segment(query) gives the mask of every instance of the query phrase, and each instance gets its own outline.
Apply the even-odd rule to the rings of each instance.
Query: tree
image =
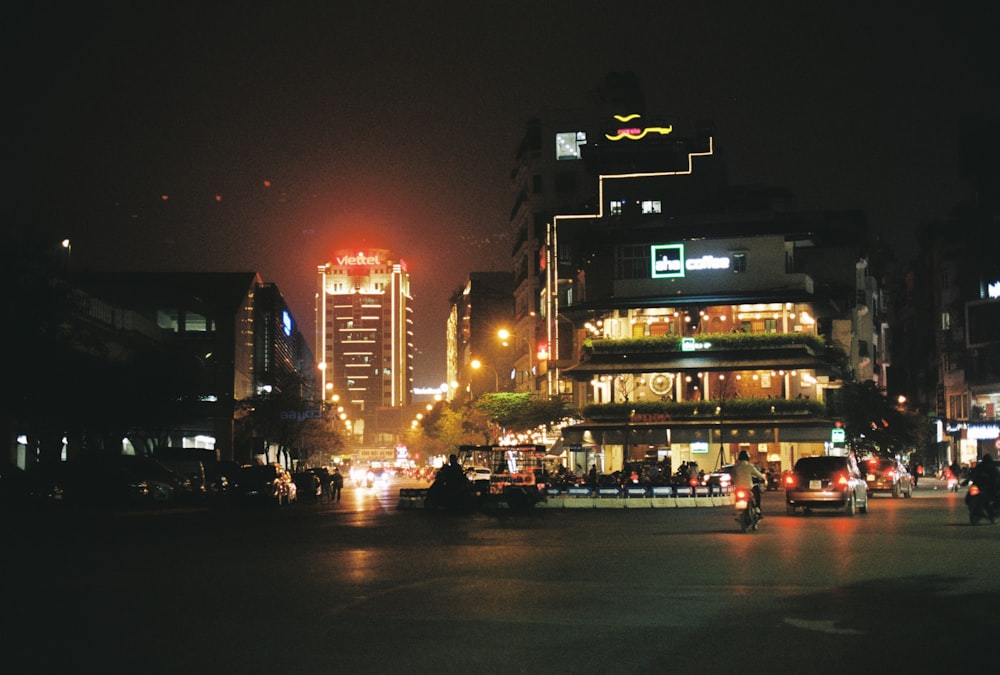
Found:
[[[483,395],[476,404],[476,408],[485,413],[489,421],[508,431],[523,432],[545,426],[551,429],[553,425],[565,419],[577,416],[576,412],[562,399],[557,397],[547,398],[528,393],[499,393]]]
[[[907,412],[893,405],[876,386],[874,382],[848,383],[833,397],[837,404],[831,410],[844,419],[846,440],[851,447],[863,454],[869,453],[884,456],[890,456],[905,453],[921,444],[922,428],[919,416],[915,413]]]

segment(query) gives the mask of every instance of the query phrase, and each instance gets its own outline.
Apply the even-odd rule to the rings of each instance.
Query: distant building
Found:
[[[404,421],[403,409],[412,403],[413,373],[412,305],[409,274],[405,262],[387,250],[337,251],[331,261],[318,267],[316,313],[316,344],[321,373],[320,387],[325,401],[344,406],[355,439],[366,445],[391,443]]]
[[[447,329],[447,381],[455,385],[449,387],[449,400],[469,394],[477,395],[487,391],[511,391],[516,376],[513,363],[520,351],[510,337],[505,341],[500,336],[500,331],[507,330],[513,335],[513,278],[508,272],[472,272],[463,288],[452,296]],[[472,366],[474,360],[480,364],[478,369]]]
[[[251,398],[292,387],[300,399],[312,398],[310,387],[311,353],[276,285],[264,283],[258,274],[251,272],[222,273],[82,272],[74,276],[74,283],[114,307],[126,309],[155,323],[177,349],[198,368],[200,391],[187,393],[197,402],[188,419],[172,430],[168,446],[203,448],[218,459],[250,462],[268,450],[248,438],[238,439],[234,432],[234,419],[240,415],[240,405]]]
[[[987,452],[996,458],[1000,452],[1000,255],[1000,172],[995,161],[1000,148],[1000,118],[968,118],[962,128],[960,151],[962,176],[971,188],[971,200],[955,207],[947,225],[927,226],[919,257],[921,273],[927,281],[924,287],[932,293],[932,303],[921,297],[920,304],[933,308],[934,314],[928,318],[934,329],[934,342],[928,356],[936,367],[937,380],[934,403],[930,411],[938,421],[939,461],[973,464]]]

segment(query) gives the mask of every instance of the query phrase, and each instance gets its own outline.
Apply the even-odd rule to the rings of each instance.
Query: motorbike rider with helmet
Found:
[[[985,453],[981,459],[970,472],[967,481],[976,485],[983,496],[987,507],[987,512],[991,512],[996,509],[997,500],[1000,492],[1000,470],[994,462],[991,454]]]
[[[756,510],[759,517],[763,517],[761,511],[761,484],[766,482],[766,476],[755,466],[749,460],[748,451],[740,450],[736,464],[732,468],[730,472],[733,489],[743,488],[751,491],[753,498],[753,506]]]

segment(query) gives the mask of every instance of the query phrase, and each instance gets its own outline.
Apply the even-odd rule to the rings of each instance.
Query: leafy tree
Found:
[[[557,397],[547,398],[527,393],[498,393],[483,395],[476,404],[476,408],[486,414],[489,421],[509,431],[520,432],[537,428],[544,425],[551,429],[553,425],[564,419],[578,415],[563,399]]]
[[[903,453],[915,447],[919,447],[922,441],[922,427],[920,417],[915,413],[906,412],[893,405],[876,386],[874,382],[868,381],[861,383],[847,383],[834,396],[835,405],[831,407],[833,413],[843,417],[847,442],[859,452],[887,456]]]

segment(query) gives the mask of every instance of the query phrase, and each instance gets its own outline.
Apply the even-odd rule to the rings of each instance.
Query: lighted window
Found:
[[[157,310],[157,323],[159,327],[170,331],[177,332],[179,328],[179,313],[175,310]]]
[[[622,212],[623,204],[624,202],[618,200],[610,201],[609,208],[609,215],[620,215]]]
[[[556,160],[577,160],[581,159],[582,155],[581,147],[586,144],[586,133],[581,131],[575,132],[561,132],[556,134]]]
[[[735,252],[730,255],[731,261],[731,270],[735,273],[742,273],[746,272],[747,258],[746,252]]]
[[[662,212],[661,201],[657,200],[653,201],[651,200],[641,201],[641,212],[644,214],[658,214]]]
[[[185,332],[207,332],[208,328],[208,320],[202,315],[190,312],[185,315],[184,324]]]

